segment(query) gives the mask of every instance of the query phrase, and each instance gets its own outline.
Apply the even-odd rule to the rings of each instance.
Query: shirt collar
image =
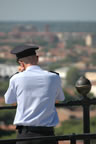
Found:
[[[37,65],[34,65],[27,67],[26,71],[34,69],[42,69]]]

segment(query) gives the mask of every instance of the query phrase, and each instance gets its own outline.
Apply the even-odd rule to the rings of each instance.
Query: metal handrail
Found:
[[[76,86],[77,90],[81,95],[82,93],[83,98],[80,100],[71,101],[64,103],[57,103],[56,106],[57,108],[61,107],[70,106],[82,106],[83,108],[83,130],[84,134],[74,134],[70,135],[58,136],[51,136],[45,137],[47,136],[41,137],[30,138],[16,139],[0,140],[0,144],[1,144],[2,141],[2,144],[5,142],[10,143],[14,141],[14,142],[18,141],[35,140],[39,139],[46,140],[54,140],[58,141],[65,140],[70,140],[70,144],[76,144],[76,140],[84,140],[84,144],[90,144],[90,139],[96,139],[96,134],[90,134],[90,106],[92,105],[96,105],[96,98],[92,98],[92,99],[87,97],[87,95],[89,92],[91,88],[91,86],[90,81],[85,78],[86,77],[81,77],[79,81],[77,81]],[[9,109],[16,109],[16,106],[12,106],[8,105],[10,106],[0,106],[0,110]]]
[[[79,140],[85,140],[90,139],[88,140],[92,139],[96,139],[96,134],[89,134],[85,133],[87,134],[75,134],[60,136],[47,136],[33,137],[29,138],[31,137],[25,138],[12,139],[0,140],[0,144],[7,143],[5,142],[9,143],[21,141],[25,141],[36,140],[47,140],[45,141],[49,140],[64,141],[71,141],[71,144],[74,144],[77,142],[73,143],[72,143],[73,139],[74,141]]]

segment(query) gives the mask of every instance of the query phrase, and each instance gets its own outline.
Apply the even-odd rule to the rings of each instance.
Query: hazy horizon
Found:
[[[22,22],[28,23],[29,22],[50,22],[54,23],[55,22],[60,23],[58,22],[62,23],[65,22],[63,23],[72,22],[74,23],[75,22],[79,23],[79,22],[83,23],[81,22],[88,23],[86,22],[91,23],[96,23],[95,19],[94,21],[89,21],[91,20],[87,21],[89,20],[0,20],[0,22],[13,22],[11,23],[17,22],[15,23],[19,22],[23,23]]]
[[[77,21],[83,22],[81,21],[88,22],[96,22],[96,0],[59,0],[22,0],[0,0],[0,21],[37,21],[54,21],[52,22],[58,21],[62,22],[63,21],[74,21],[72,22]]]

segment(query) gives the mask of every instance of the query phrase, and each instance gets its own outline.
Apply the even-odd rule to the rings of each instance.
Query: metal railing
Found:
[[[96,98],[92,98],[92,99],[87,97],[87,95],[89,92],[91,88],[91,84],[90,81],[83,76],[84,77],[82,77],[77,81],[76,86],[77,91],[83,96],[81,100],[70,101],[65,103],[56,104],[57,109],[58,108],[60,107],[73,106],[82,106],[83,110],[83,134],[75,134],[75,133],[71,135],[57,136],[51,136],[37,137],[33,138],[35,137],[30,138],[16,139],[0,140],[0,144],[2,144],[6,143],[6,142],[10,144],[14,142],[21,141],[38,140],[38,139],[41,140],[48,140],[65,141],[70,141],[70,144],[76,144],[76,141],[79,140],[83,140],[84,142],[84,144],[90,144],[90,140],[92,139],[96,139],[96,134],[91,134],[90,131],[90,106],[92,105],[96,105]],[[16,109],[16,106],[2,106],[1,105],[0,110],[9,109]]]

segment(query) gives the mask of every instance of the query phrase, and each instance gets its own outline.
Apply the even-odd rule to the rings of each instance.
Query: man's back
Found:
[[[58,118],[57,113],[55,107],[55,103],[56,99],[60,100],[64,100],[64,96],[63,93],[60,93],[60,80],[59,76],[53,73],[48,72],[41,69],[40,67],[36,66],[29,66],[25,71],[18,74],[14,76],[13,77],[11,80],[13,84],[15,93],[17,94],[15,96],[17,100],[17,111],[15,119],[14,124],[18,125],[22,125],[41,126],[53,126],[57,124],[58,122]]]

